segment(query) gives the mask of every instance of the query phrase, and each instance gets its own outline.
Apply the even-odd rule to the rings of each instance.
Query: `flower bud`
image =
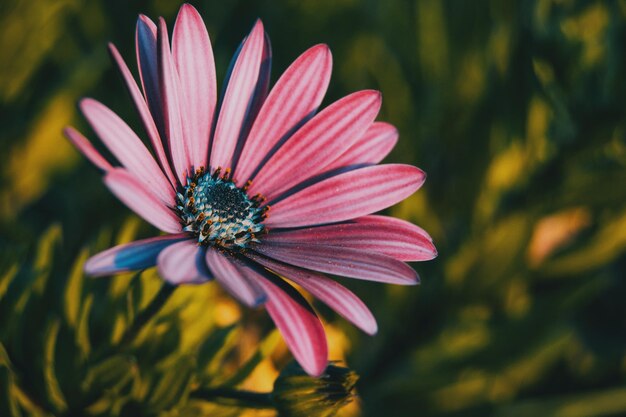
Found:
[[[359,376],[353,371],[347,368],[329,364],[323,374],[319,377],[310,377],[297,363],[293,362],[286,366],[274,383],[274,389],[272,395],[272,399],[280,417],[329,417],[335,415],[338,410],[351,401],[354,396],[354,388]]]

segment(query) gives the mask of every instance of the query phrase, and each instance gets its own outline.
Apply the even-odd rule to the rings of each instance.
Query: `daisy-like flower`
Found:
[[[84,268],[89,275],[102,276],[156,266],[162,278],[172,284],[201,283],[215,279],[234,297],[248,306],[264,305],[296,359],[310,375],[321,375],[327,364],[327,343],[322,325],[312,307],[289,282],[295,283],[370,335],[377,332],[377,323],[360,298],[325,274],[404,285],[416,284],[419,276],[404,262],[430,260],[437,254],[429,234],[407,221],[371,214],[386,208],[414,193],[424,182],[426,174],[413,166],[397,164],[376,165],[388,154],[397,141],[398,131],[388,123],[374,121],[381,106],[381,93],[372,90],[358,91],[317,112],[330,80],[332,61],[327,45],[314,46],[295,59],[269,91],[270,43],[259,19],[234,56],[218,106],[215,67],[209,35],[199,13],[187,3],[179,11],[170,43],[165,21],[161,18],[156,24],[142,14],[136,25],[136,50],[141,90],[114,45],[108,47],[120,71],[153,149],[152,153],[124,121],[104,105],[88,97],[80,102],[80,109],[99,138],[119,162],[119,167],[106,160],[85,137],[69,126],[64,134],[104,175],[104,182],[114,195],[145,220],[167,234],[111,248],[89,259]]]

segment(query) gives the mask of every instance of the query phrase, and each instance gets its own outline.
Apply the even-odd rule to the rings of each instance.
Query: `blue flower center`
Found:
[[[230,169],[225,170],[224,175],[220,176],[221,169],[217,168],[213,174],[206,172],[202,169],[197,170],[194,176],[187,179],[187,183],[177,195],[177,211],[183,225],[183,230],[192,233],[197,237],[199,244],[231,250],[241,250],[247,248],[250,242],[258,242],[257,236],[266,230],[262,222],[266,217],[269,206],[259,207],[264,198],[259,195],[249,198],[246,192],[249,183],[242,188],[238,187],[230,177]]]

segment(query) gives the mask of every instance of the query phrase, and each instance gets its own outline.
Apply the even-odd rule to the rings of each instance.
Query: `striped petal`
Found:
[[[270,153],[276,145],[289,136],[316,112],[326,92],[330,78],[332,66],[332,58],[329,48],[325,45],[317,45],[304,52],[283,74],[278,80],[264,103],[245,143],[235,171],[235,177],[245,181],[252,176],[259,165]]]
[[[139,179],[165,203],[173,203],[175,194],[171,185],[146,147],[132,130],[123,120],[107,107],[95,100],[87,98],[82,100],[79,105],[81,110],[94,130],[102,141],[125,168]]]
[[[220,167],[224,168],[231,167],[232,159],[248,112],[252,104],[259,77],[264,48],[264,32],[262,22],[258,20],[249,36],[245,40],[235,63],[228,81],[215,131],[210,158],[210,164],[212,168]]]
[[[112,165],[94,148],[90,141],[79,132],[71,127],[66,127],[64,130],[64,134],[77,149],[92,163],[101,170],[105,172],[113,169]]]
[[[109,51],[113,59],[116,63],[121,74],[138,113],[141,119],[145,130],[148,135],[161,167],[171,184],[175,185],[176,181],[168,161],[159,132],[144,98],[131,73],[116,47],[110,43],[109,46]]]
[[[196,241],[191,239],[187,239],[180,242],[170,245],[159,254],[157,260],[158,271],[162,278],[173,285],[186,284],[196,284],[208,281],[210,277],[207,272],[204,262],[204,253],[207,249],[198,246]]]
[[[365,216],[350,222],[323,226],[273,232],[263,237],[263,243],[289,244],[303,246],[312,245],[335,246],[381,253],[401,261],[421,261],[430,260],[437,256],[437,252],[429,236],[425,236],[422,229],[408,222],[384,216]]]
[[[265,308],[281,333],[287,345],[297,361],[307,373],[313,376],[319,376],[325,370],[328,360],[328,348],[324,329],[318,317],[306,300],[291,286],[282,280],[272,276],[268,273],[264,275],[265,279],[259,275],[259,282],[268,296]]]
[[[423,183],[425,179],[425,173],[417,168],[412,166],[399,164],[388,164],[362,168],[354,170],[326,179],[293,194],[273,205],[269,217],[264,223],[270,228],[306,226],[343,221],[373,213],[393,205],[414,193]]]
[[[168,139],[170,153],[176,175],[180,183],[184,186],[191,165],[189,155],[189,150],[187,126],[183,123],[181,114],[187,114],[194,109],[186,108],[186,103],[182,101],[180,81],[175,67],[170,49],[167,28],[164,19],[160,17],[158,27],[157,38],[158,48],[159,86],[162,98],[165,131]]]
[[[383,160],[391,151],[395,146],[398,140],[398,131],[393,125],[383,122],[374,122],[360,138],[347,150],[326,169],[330,170],[345,166],[364,165],[372,165],[377,164]]]
[[[296,266],[312,270],[351,278],[402,285],[414,285],[420,282],[417,273],[406,264],[391,257],[374,252],[369,252],[358,249],[319,245],[311,246],[302,246],[293,244],[279,244],[263,242],[253,248],[258,252],[268,257]]]
[[[170,233],[177,233],[181,232],[181,226],[178,218],[174,212],[166,206],[153,194],[149,192],[143,184],[127,171],[121,168],[114,168],[105,175],[104,181],[107,186],[115,196],[132,210],[144,219],[162,231]]]
[[[237,261],[228,258],[215,250],[210,249],[206,251],[206,263],[216,279],[231,295],[244,304],[251,307],[257,306],[266,301],[266,296],[262,288],[254,279],[250,279],[250,268]]]
[[[352,146],[371,124],[379,111],[381,103],[381,96],[379,92],[371,90],[367,90],[352,94],[334,103],[323,110],[303,126],[272,155],[254,178],[254,182],[250,188],[250,194],[261,193],[271,201],[282,192],[297,184],[322,172],[336,158]]]
[[[96,255],[87,260],[84,266],[85,273],[96,277],[137,270],[142,270],[156,265],[157,257],[162,250],[175,243],[187,238],[187,234],[177,234],[173,235],[160,236],[136,241],[111,248]]]
[[[161,94],[159,84],[157,48],[157,28],[153,21],[144,15],[139,15],[136,27],[136,55],[138,67],[144,95],[157,127],[160,133],[161,137],[165,137],[165,130],[162,106]]]
[[[189,4],[184,4],[180,9],[173,32],[172,47],[172,55],[179,75],[182,92],[180,99],[186,101],[184,107],[188,109],[185,115],[185,122],[189,127],[189,137],[187,138],[191,163],[195,168],[206,167],[207,162],[210,134],[217,98],[217,91],[215,67],[212,49],[208,33],[202,19],[195,8]]]
[[[251,128],[256,119],[258,114],[268,95],[271,71],[272,59],[272,51],[269,37],[266,32],[264,38],[263,50],[257,83],[250,106],[244,119],[238,142],[232,158],[231,167],[234,168],[241,152],[241,150],[249,134]]]
[[[367,333],[373,336],[377,331],[377,324],[375,318],[367,307],[354,293],[335,281],[321,274],[299,268],[253,254],[249,257],[260,264],[283,277],[289,279],[302,287],[313,296],[326,304],[340,315]]]

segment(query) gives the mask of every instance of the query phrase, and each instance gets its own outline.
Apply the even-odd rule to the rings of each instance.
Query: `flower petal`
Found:
[[[250,279],[249,268],[241,263],[223,255],[216,250],[208,249],[206,252],[206,263],[218,282],[234,297],[246,305],[252,307],[257,306],[266,301],[266,296],[262,288],[254,279]]]
[[[64,130],[64,134],[81,153],[92,163],[101,170],[105,172],[113,169],[112,165],[94,148],[90,141],[79,132],[71,127],[66,127]]]
[[[316,271],[338,275],[351,278],[402,285],[414,285],[419,283],[418,275],[411,267],[404,263],[388,256],[382,254],[356,249],[332,246],[314,245],[280,244],[263,242],[253,247],[256,251],[266,256],[289,264]]]
[[[231,167],[234,168],[241,152],[242,147],[247,139],[250,129],[267,97],[269,89],[269,85],[271,72],[272,56],[271,44],[268,34],[265,32],[264,40],[263,51],[257,84],[248,110],[244,119],[236,148],[232,158]]]
[[[334,103],[323,110],[304,125],[278,149],[260,169],[250,188],[250,194],[261,193],[271,201],[282,192],[297,184],[322,172],[335,159],[353,145],[356,140],[362,135],[371,124],[379,111],[381,103],[381,96],[379,92],[370,90],[354,93]]]
[[[116,63],[121,74],[138,113],[142,121],[144,128],[150,139],[153,148],[156,154],[161,167],[171,184],[175,185],[176,181],[168,161],[159,132],[144,98],[131,73],[116,47],[110,43],[109,46],[109,51],[113,59]]]
[[[157,32],[159,76],[159,85],[162,99],[165,130],[168,140],[171,157],[176,175],[180,183],[184,186],[191,166],[187,127],[183,122],[181,114],[187,114],[195,109],[188,109],[185,102],[183,102],[182,91],[177,71],[175,67],[170,49],[167,28],[164,19],[160,17]]]
[[[344,166],[359,165],[372,165],[377,164],[383,160],[395,146],[398,140],[398,131],[393,125],[383,122],[374,122],[358,140],[326,169],[331,170]]]
[[[264,48],[264,32],[262,22],[258,20],[251,32],[244,42],[229,78],[215,131],[210,158],[210,167],[215,168],[220,167],[225,168],[232,167],[232,159],[248,112],[252,104],[259,77]]]
[[[338,222],[358,217],[384,209],[402,200],[415,192],[423,183],[425,179],[424,172],[413,166],[398,164],[387,164],[362,168],[347,172],[328,178],[295,193],[278,202],[272,206],[269,218],[264,222],[269,228],[284,227],[293,227]]]
[[[165,248],[179,241],[187,238],[187,234],[176,234],[172,235],[160,236],[132,242],[114,247],[99,253],[88,259],[84,266],[85,273],[96,277],[103,276],[130,271],[145,269],[156,265],[157,256]]]
[[[174,285],[185,284],[196,284],[208,281],[210,277],[204,263],[204,253],[206,249],[198,246],[196,241],[191,239],[187,239],[169,246],[158,255],[157,264],[159,273],[164,280]]]
[[[189,133],[188,144],[191,164],[196,168],[206,167],[209,147],[210,135],[217,98],[216,74],[212,48],[205,24],[195,8],[189,4],[182,4],[173,30],[172,53],[180,79],[180,84],[182,91],[180,99],[186,102],[185,106],[188,110],[185,114],[185,123],[189,125]]]
[[[326,304],[340,315],[360,328],[371,336],[377,332],[377,324],[375,318],[365,304],[352,292],[337,282],[321,274],[299,268],[263,257],[255,254],[251,254],[250,258],[277,274],[294,282],[302,287],[312,295]]]
[[[140,77],[145,98],[147,102],[161,137],[165,137],[165,131],[158,71],[157,46],[157,28],[153,21],[144,15],[139,15],[136,27],[136,54]]]
[[[328,361],[328,348],[324,329],[318,317],[306,300],[291,286],[281,279],[275,277],[268,273],[258,275],[260,284],[268,295],[268,299],[265,306],[269,314],[281,333],[287,345],[297,361],[307,373],[313,376],[319,376],[326,368]]]
[[[107,107],[95,100],[87,98],[82,100],[79,105],[81,110],[94,130],[102,141],[125,168],[139,179],[165,203],[170,203],[174,201],[174,191],[171,185],[146,147],[132,130],[123,120]]]
[[[181,226],[178,218],[174,212],[166,206],[155,196],[147,190],[144,184],[143,184],[127,171],[121,168],[114,168],[105,175],[104,180],[105,183],[115,196],[137,214],[156,227],[165,232],[172,233],[177,233],[181,232]]]
[[[321,226],[273,232],[263,237],[263,243],[290,244],[302,246],[313,245],[334,246],[350,248],[381,253],[401,261],[421,261],[430,260],[437,256],[437,252],[430,238],[424,233],[422,229],[408,222],[384,216],[365,216],[350,222]]]
[[[290,135],[316,112],[326,92],[330,78],[332,66],[332,58],[329,48],[325,45],[316,45],[305,52],[292,63],[275,84],[260,111],[245,142],[234,176],[244,181],[251,177],[261,162],[268,156],[275,146]]]

